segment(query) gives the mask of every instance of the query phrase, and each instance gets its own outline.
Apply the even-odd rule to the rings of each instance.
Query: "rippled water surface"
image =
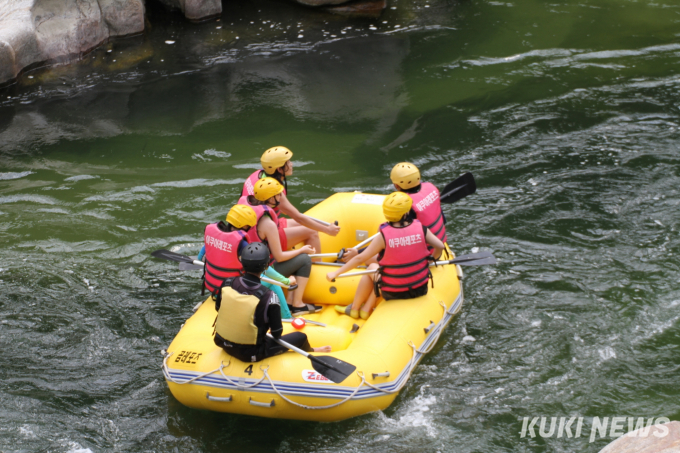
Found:
[[[110,43],[73,65],[30,71],[0,93],[0,346],[0,451],[27,451],[470,452],[598,452],[612,437],[589,439],[590,423],[581,438],[520,438],[523,417],[680,417],[679,189],[680,8],[676,2],[592,0],[579,2],[392,0],[379,19],[347,18],[277,2],[226,2],[221,21],[194,25],[151,5],[147,35]],[[293,202],[305,210],[338,190],[389,191],[388,169],[401,160],[411,160],[440,188],[467,170],[476,174],[478,193],[445,208],[451,245],[460,255],[477,249],[494,251],[499,265],[466,269],[464,308],[387,411],[332,424],[292,422],[204,412],[183,407],[169,394],[160,369],[161,354],[200,298],[198,275],[148,256],[160,247],[196,254],[204,225],[224,216],[264,149],[281,143],[295,151],[295,174],[290,183]]]

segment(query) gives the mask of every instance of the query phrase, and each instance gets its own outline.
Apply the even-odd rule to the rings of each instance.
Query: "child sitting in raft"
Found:
[[[283,329],[280,311],[277,306],[282,304],[274,293],[261,285],[259,276],[269,265],[270,253],[264,243],[253,243],[246,246],[239,255],[239,259],[245,272],[243,276],[225,279],[215,296],[215,308],[218,312],[215,322],[214,343],[219,346],[228,354],[244,362],[255,362],[283,353],[289,349],[277,343],[274,338],[283,340],[307,352],[331,352],[331,346],[311,347],[305,333],[298,332],[282,335]],[[271,331],[271,337],[266,334]]]
[[[318,231],[335,237],[340,231],[340,227],[334,224],[326,225],[319,223],[298,211],[287,198],[287,177],[293,174],[292,152],[284,146],[276,146],[266,150],[261,157],[262,170],[257,170],[246,179],[242,192],[242,197],[255,196],[255,187],[258,181],[267,178],[272,178],[282,185],[281,195],[275,204],[271,206],[277,216],[280,228],[285,228],[292,245],[301,241],[319,251],[321,250]],[[283,218],[282,214],[288,215],[290,219]],[[321,258],[316,258],[312,260],[317,262]]]
[[[304,303],[302,299],[311,271],[311,260],[309,255],[315,253],[315,249],[309,245],[305,245],[299,249],[293,250],[287,250],[289,244],[295,244],[303,239],[292,231],[297,228],[283,228],[274,209],[282,199],[284,187],[273,178],[268,177],[255,181],[254,195],[241,197],[239,202],[254,209],[257,219],[256,226],[248,232],[249,242],[262,242],[266,243],[271,253],[271,258],[276,261],[272,266],[284,276],[295,276],[298,288],[290,294],[291,302],[290,312],[294,316],[298,316],[321,311],[323,307]]]
[[[257,222],[257,217],[252,207],[241,205],[235,205],[230,210],[226,218],[226,222],[220,222],[208,225],[205,230],[204,237],[204,244],[199,253],[198,260],[205,261],[204,274],[204,287],[214,294],[220,287],[224,279],[242,275],[243,269],[238,257],[245,246],[249,243],[247,233]],[[286,285],[296,285],[295,277],[291,276],[288,279],[269,266],[263,275]],[[279,299],[285,301],[285,297],[281,288],[273,283],[263,282],[262,285],[274,291]],[[287,304],[281,304],[281,315],[284,320],[292,317]]]
[[[351,259],[337,270],[327,273],[327,280],[332,281],[340,275],[371,259],[374,255],[378,254],[378,264],[373,263],[368,266],[368,270],[377,270],[374,274],[363,275],[357,288],[351,307],[335,306],[337,311],[355,318],[367,319],[377,301],[379,287],[382,296],[385,300],[396,299],[410,299],[426,295],[428,291],[428,283],[431,276],[429,269],[429,262],[432,258],[437,259],[445,248],[444,244],[430,231],[417,220],[409,217],[412,201],[408,195],[402,192],[394,192],[385,198],[383,205],[383,212],[387,221],[378,228],[381,234],[374,239],[364,251]]]

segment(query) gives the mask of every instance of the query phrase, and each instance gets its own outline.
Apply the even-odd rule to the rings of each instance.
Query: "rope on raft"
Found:
[[[313,410],[324,409],[328,409],[339,406],[352,399],[358,392],[365,383],[365,379],[363,375],[359,375],[362,381],[354,390],[349,396],[342,400],[333,404],[328,405],[324,406],[310,406],[295,402],[287,397],[278,390],[275,385],[274,382],[269,375],[267,371],[269,367],[263,370],[264,376],[266,376],[277,395],[289,403],[304,409]]]

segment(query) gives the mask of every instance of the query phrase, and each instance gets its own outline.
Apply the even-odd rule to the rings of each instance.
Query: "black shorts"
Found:
[[[428,293],[428,282],[418,287],[410,289],[406,291],[389,291],[381,290],[381,294],[384,300],[401,299],[411,299],[423,296]]]

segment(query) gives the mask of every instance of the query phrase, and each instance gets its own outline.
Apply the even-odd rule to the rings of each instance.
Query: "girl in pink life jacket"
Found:
[[[213,295],[219,289],[224,279],[241,275],[242,266],[238,258],[240,250],[249,242],[246,237],[248,230],[256,224],[256,215],[251,207],[235,205],[229,212],[226,218],[226,222],[222,221],[207,225],[204,234],[204,248],[198,256],[205,260],[204,275],[204,285]]]
[[[291,176],[293,172],[292,153],[288,148],[281,146],[276,146],[265,151],[261,158],[262,170],[257,170],[246,179],[242,192],[242,196],[254,195],[254,188],[258,180],[268,177],[274,178],[284,187],[279,201],[272,206],[279,218],[279,223],[282,228],[294,230],[289,233],[289,237],[293,235],[301,240],[289,243],[294,244],[301,242],[311,246],[320,251],[320,241],[317,232],[321,232],[335,237],[341,229],[333,224],[326,226],[311,219],[297,210],[287,198],[287,176]],[[290,219],[281,218],[281,214],[288,215]]]
[[[249,236],[257,222],[257,215],[251,207],[243,205],[235,205],[230,210],[226,219],[227,223],[221,222],[210,224],[205,228],[204,243],[197,260],[205,262],[204,273],[204,286],[210,293],[215,294],[225,279],[242,275],[242,266],[238,258],[243,248],[250,242]],[[287,285],[296,284],[294,277],[287,278],[270,267],[263,274]],[[268,283],[261,283],[276,293],[281,300],[285,300],[281,287]],[[285,304],[281,306],[281,314],[284,319],[289,319],[291,315],[288,308]]]
[[[437,237],[417,220],[411,220],[409,215],[412,205],[411,197],[401,192],[395,192],[384,198],[383,211],[387,222],[380,226],[380,235],[373,240],[364,251],[351,259],[337,270],[327,274],[327,279],[332,282],[337,276],[354,268],[378,254],[378,264],[369,264],[368,269],[379,269],[375,274],[362,275],[351,307],[335,306],[338,312],[347,314],[355,319],[359,317],[367,319],[378,297],[374,289],[375,284],[381,288],[381,295],[385,300],[396,299],[411,299],[427,294],[429,277],[429,262],[432,257],[438,258],[446,247]]]
[[[438,190],[432,183],[426,182],[421,182],[421,176],[417,166],[407,162],[403,162],[396,165],[392,170],[390,176],[396,190],[406,193],[413,201],[412,209],[416,219],[417,219],[441,241],[445,243],[447,239],[445,225],[446,220],[440,205],[440,194]]]
[[[272,208],[279,202],[284,187],[272,178],[266,178],[256,182],[254,190],[254,201],[261,204],[254,207],[258,220],[256,226],[249,232],[250,240],[267,243],[272,257],[275,261],[273,266],[276,271],[287,277],[294,275],[297,283],[298,288],[289,295],[292,305],[290,309],[293,316],[297,316],[320,311],[322,307],[304,303],[302,299],[311,271],[311,258],[307,255],[315,253],[315,249],[309,245],[304,245],[301,249],[286,251],[281,242],[296,244],[301,242],[301,237],[295,235],[295,228],[282,229],[278,223],[278,219]],[[253,200],[242,198],[241,200],[249,203]]]
[[[447,239],[445,224],[446,220],[440,205],[440,194],[438,190],[432,183],[426,182],[421,182],[421,176],[417,167],[413,164],[407,162],[403,162],[394,166],[390,174],[390,178],[392,181],[395,189],[408,195],[412,200],[411,217],[418,220],[442,242],[445,243]],[[349,248],[344,255],[343,261],[347,262],[359,252],[353,248]]]

